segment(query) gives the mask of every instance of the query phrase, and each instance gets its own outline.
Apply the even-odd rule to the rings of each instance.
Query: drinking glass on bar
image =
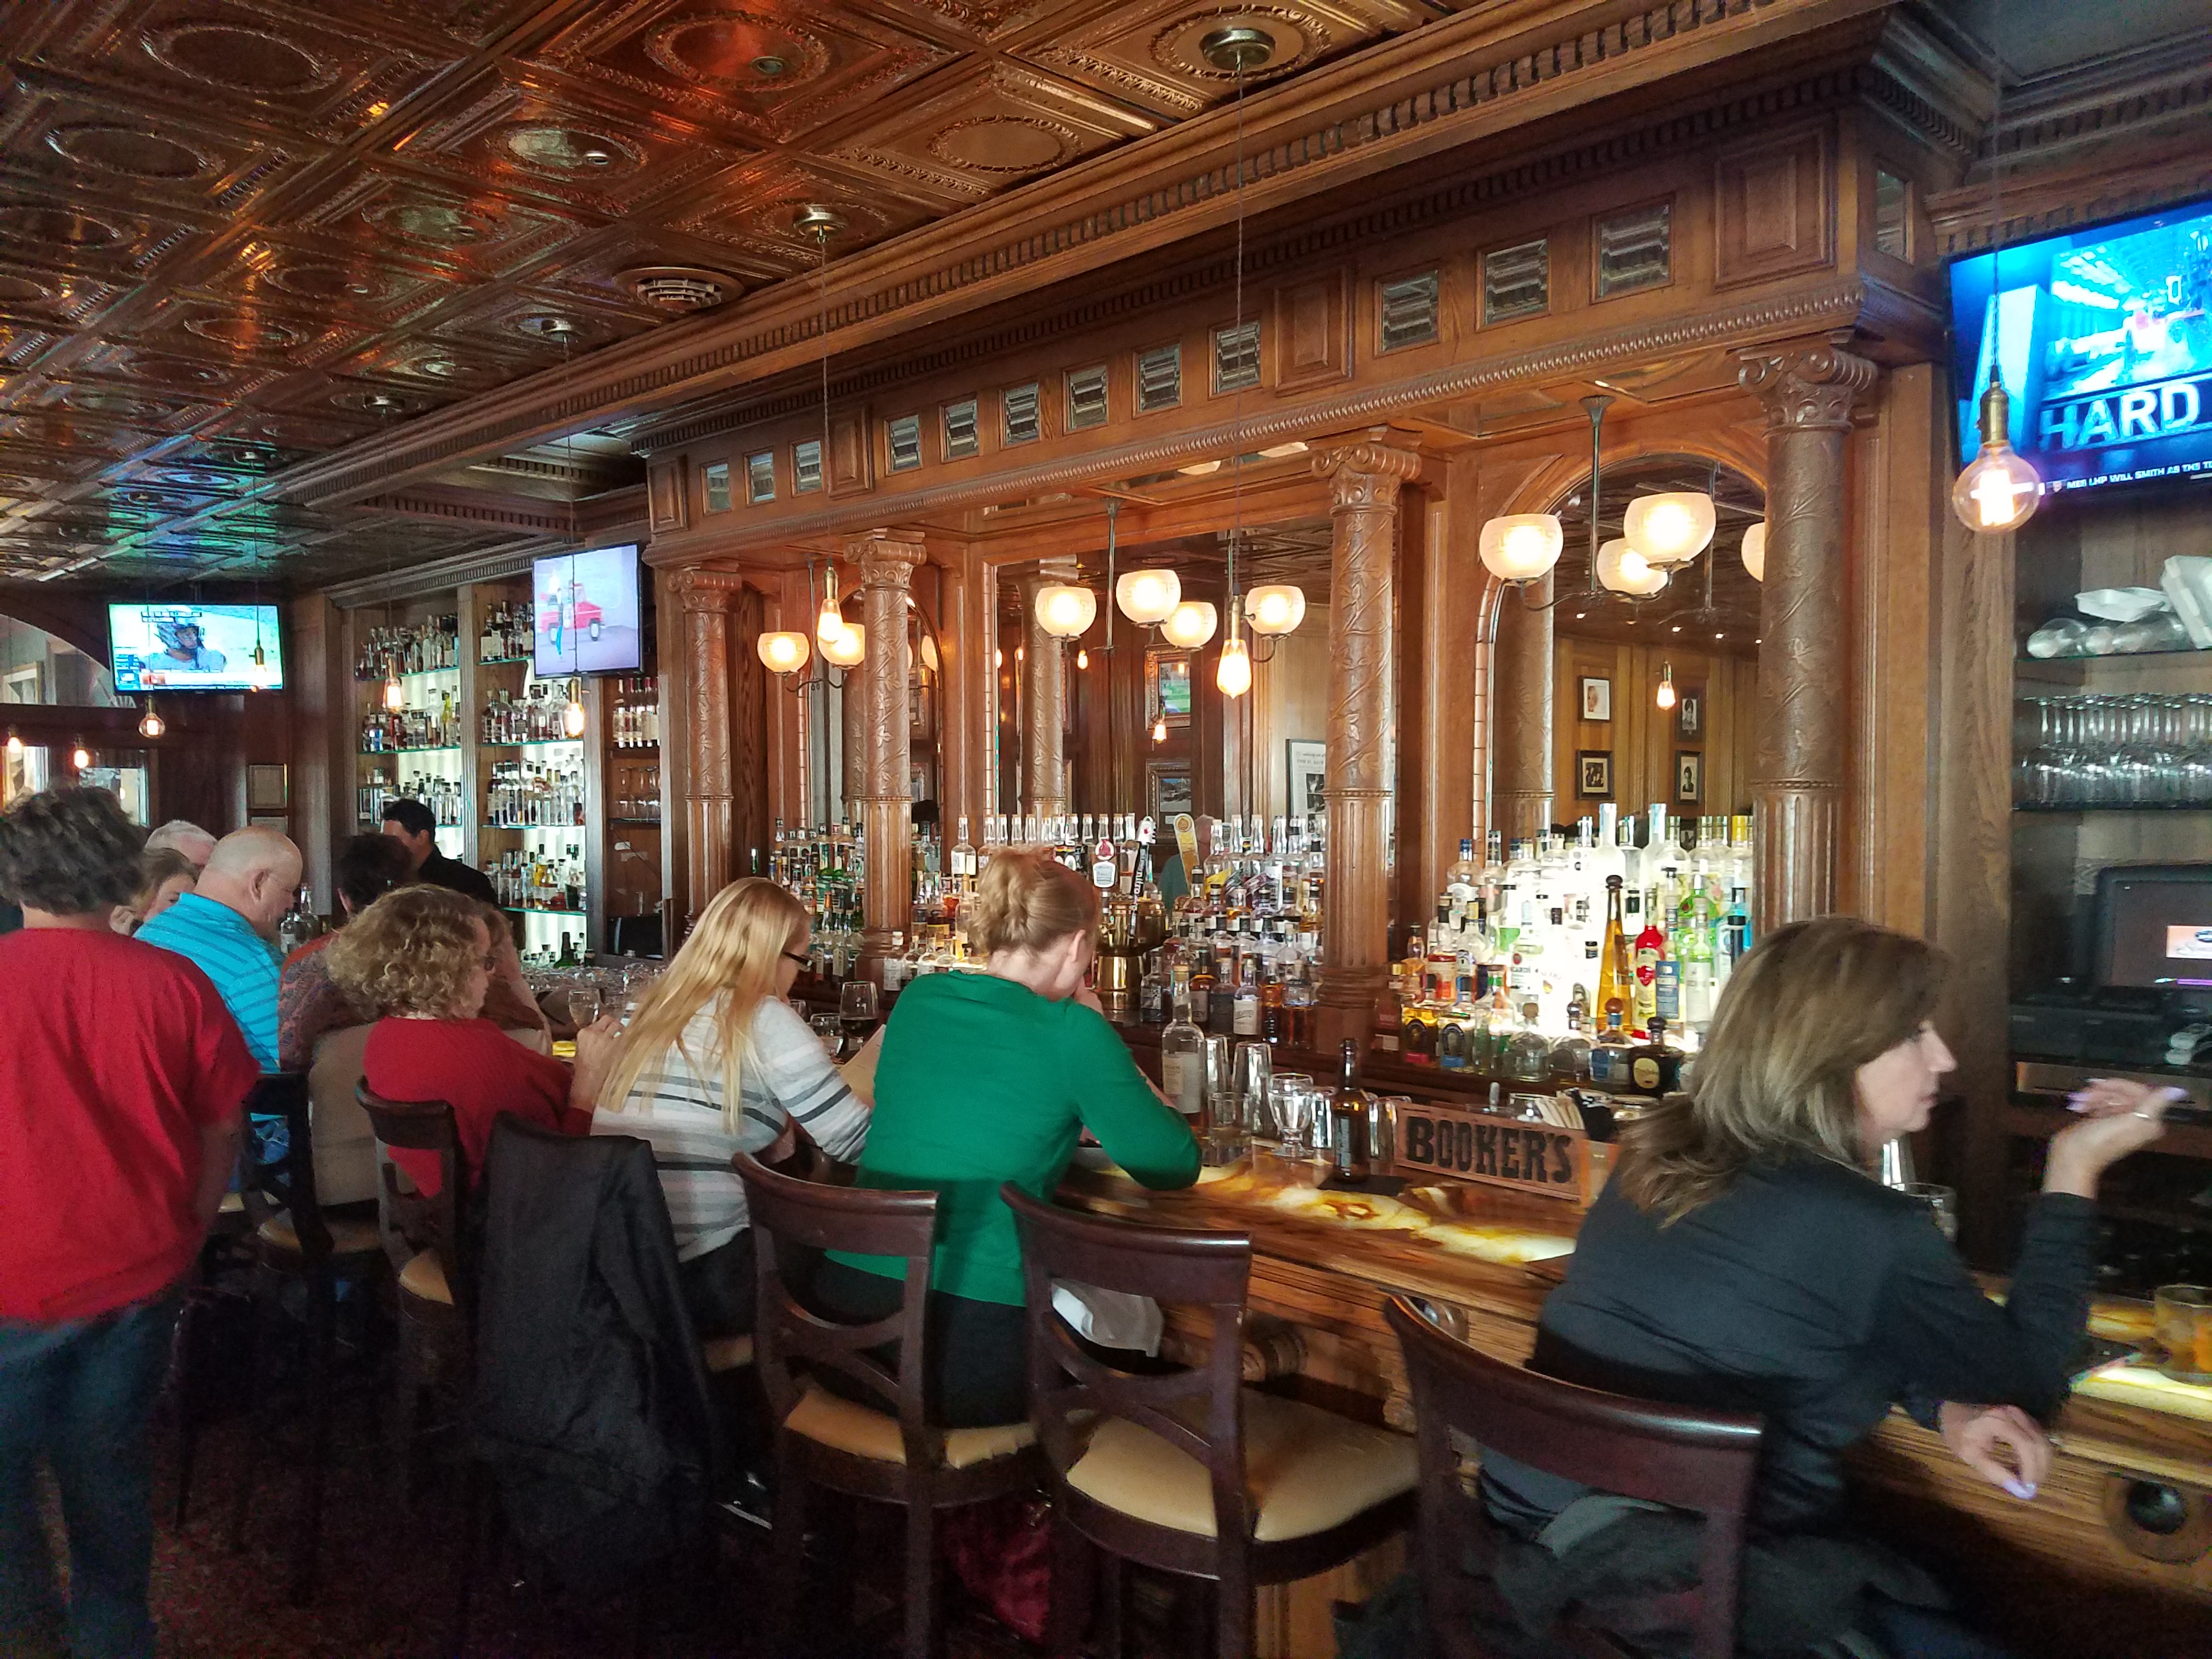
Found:
[[[1268,1113],[1272,1073],[1272,1051],[1267,1042],[1246,1039],[1236,1044],[1232,1064],[1232,1075],[1242,1126],[1250,1136],[1270,1137]]]
[[[1900,1185],[1898,1190],[1920,1202],[1929,1209],[1936,1224],[1948,1240],[1955,1243],[1958,1231],[1957,1197],[1955,1190],[1950,1187],[1936,1183],[1913,1182]]]
[[[1290,1097],[1294,1091],[1311,1088],[1312,1079],[1309,1074],[1285,1073],[1272,1075],[1267,1091],[1266,1115],[1268,1127],[1265,1132],[1278,1141],[1282,1157],[1295,1157],[1299,1155],[1292,1137]]]
[[[846,1053],[856,1053],[872,1033],[879,1018],[877,988],[872,981],[850,978],[841,988],[839,1016],[846,1042]]]
[[[585,981],[571,984],[566,994],[565,1005],[571,1024],[580,1031],[598,1019],[601,1009],[602,995],[597,985]]]
[[[1299,1159],[1310,1154],[1309,1137],[1313,1123],[1316,1103],[1322,1097],[1312,1089],[1310,1078],[1285,1077],[1276,1080],[1282,1086],[1274,1099],[1275,1117],[1281,1134],[1280,1152],[1285,1158]]]
[[[2157,1339],[2165,1352],[2160,1368],[2167,1377],[2185,1383],[2212,1386],[2212,1285],[2169,1285],[2154,1290],[2154,1319]]]
[[[842,1055],[843,1041],[840,1016],[825,1012],[811,1015],[808,1023],[832,1060],[839,1060]]]

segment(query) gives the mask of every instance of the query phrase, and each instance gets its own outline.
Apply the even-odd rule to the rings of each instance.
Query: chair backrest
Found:
[[[436,1194],[420,1192],[397,1165],[387,1160],[382,1164],[380,1208],[383,1230],[398,1235],[415,1249],[436,1251],[457,1310],[465,1321],[472,1322],[474,1286],[472,1242],[464,1219],[471,1174],[459,1135],[453,1107],[443,1101],[396,1102],[376,1094],[364,1079],[356,1085],[356,1099],[371,1121],[377,1141],[385,1147],[432,1152],[439,1158],[440,1183]]]
[[[934,1239],[937,1194],[931,1191],[882,1191],[818,1184],[781,1175],[740,1152],[732,1164],[745,1188],[757,1265],[756,1364],[775,1419],[781,1423],[799,1402],[803,1387],[792,1368],[801,1360],[816,1371],[830,1370],[857,1384],[898,1419],[909,1471],[939,1468],[944,1460],[942,1431],[929,1422],[927,1407],[925,1315]],[[787,1273],[799,1258],[786,1259],[786,1247],[899,1257],[905,1262],[902,1301],[897,1311],[866,1324],[846,1325],[820,1316],[802,1304],[793,1292]],[[893,1374],[866,1351],[896,1342],[898,1370]]]
[[[1424,1576],[1435,1590],[1465,1575],[1464,1562],[1487,1562],[1498,1540],[1479,1496],[1462,1484],[1454,1433],[1533,1468],[1607,1492],[1698,1513],[1704,1517],[1699,1583],[1693,1597],[1698,1659],[1729,1659],[1735,1652],[1744,1529],[1759,1455],[1764,1420],[1756,1415],[1698,1411],[1581,1387],[1495,1359],[1446,1334],[1404,1297],[1392,1297],[1385,1312],[1404,1355],[1416,1419],[1420,1463]],[[1453,1633],[1438,1631],[1440,1645]]]
[[[366,1047],[373,1024],[336,1028],[318,1037],[307,1079],[316,1152],[318,1190],[325,1203],[336,1204],[375,1199],[380,1188],[373,1128],[357,1102],[356,1088],[364,1075]]]
[[[328,1260],[332,1251],[331,1237],[321,1212],[316,1185],[307,1075],[301,1072],[264,1073],[249,1091],[242,1105],[246,1121],[239,1170],[240,1197],[251,1224],[257,1228],[282,1212],[288,1212],[303,1261],[312,1268]]]
[[[1125,1419],[1160,1436],[1206,1467],[1212,1491],[1218,1539],[1250,1539],[1253,1522],[1244,1469],[1242,1368],[1252,1244],[1245,1235],[1164,1229],[1073,1212],[1034,1199],[1011,1182],[1000,1194],[1013,1212],[1022,1245],[1029,1329],[1030,1411],[1054,1478],[1062,1480],[1081,1453],[1070,1413],[1085,1410]],[[1139,1376],[1115,1370],[1088,1353],[1053,1306],[1053,1286],[1062,1279],[1178,1304],[1205,1306],[1212,1316],[1212,1352],[1206,1364],[1179,1373]]]

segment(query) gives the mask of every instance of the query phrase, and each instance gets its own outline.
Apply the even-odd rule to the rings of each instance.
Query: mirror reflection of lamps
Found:
[[[76,743],[70,754],[70,763],[73,769],[80,772],[90,768],[93,763],[93,757],[80,738]]]
[[[1662,674],[1656,695],[1656,706],[1662,710],[1671,709],[1676,705],[1677,696],[1671,673],[1671,664],[1662,660]]]
[[[1218,624],[1218,612],[1212,604],[1201,601],[1181,601],[1161,623],[1161,633],[1171,643],[1186,649],[1197,649],[1212,638]]]
[[[568,699],[563,712],[563,731],[570,738],[579,738],[583,734],[586,722],[586,712],[580,698],[580,681],[572,678],[569,684]]]
[[[1747,572],[1756,580],[1763,581],[1768,527],[1767,522],[1763,520],[1745,530],[1741,549],[1741,556]]]
[[[848,623],[836,639],[823,642],[822,653],[826,662],[841,668],[850,668],[858,665],[865,656],[865,625]]]
[[[142,736],[149,739],[158,739],[166,732],[166,723],[156,711],[149,696],[146,702],[143,714],[137,727]]]

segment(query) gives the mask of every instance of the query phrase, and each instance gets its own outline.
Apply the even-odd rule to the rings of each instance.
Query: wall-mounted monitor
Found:
[[[284,683],[277,605],[132,602],[110,604],[108,608],[112,669],[115,690],[119,694],[236,691],[283,689]]]
[[[532,580],[536,629],[532,669],[540,677],[638,672],[642,666],[638,544],[628,544],[570,554],[544,556],[532,561]]]
[[[2203,203],[2070,234],[1959,259],[1951,267],[1960,453],[1970,457],[1979,446],[1977,405],[1994,362],[2011,400],[2011,441],[2054,490],[2125,483],[2212,469],[2212,208]]]
[[[2095,986],[2212,989],[2212,864],[2115,866],[2099,871],[2092,927],[2092,975]]]

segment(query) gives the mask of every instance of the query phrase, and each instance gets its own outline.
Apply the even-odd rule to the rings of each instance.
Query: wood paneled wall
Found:
[[[1560,637],[1554,648],[1554,823],[1571,824],[1579,816],[1595,816],[1601,799],[1577,796],[1578,751],[1608,751],[1613,758],[1613,793],[1625,815],[1663,802],[1673,815],[1690,817],[1748,811],[1753,751],[1752,700],[1755,691],[1756,663],[1750,659],[1664,647]],[[1654,702],[1663,662],[1671,664],[1677,696],[1700,698],[1700,729],[1694,738],[1679,734],[1680,701],[1674,711],[1661,712]],[[1704,791],[1699,803],[1680,802],[1675,791],[1676,757],[1686,751],[1704,757]],[[1611,682],[1611,718],[1607,722],[1582,720],[1581,680],[1596,677]],[[1498,687],[1500,700],[1512,695],[1511,687]]]

